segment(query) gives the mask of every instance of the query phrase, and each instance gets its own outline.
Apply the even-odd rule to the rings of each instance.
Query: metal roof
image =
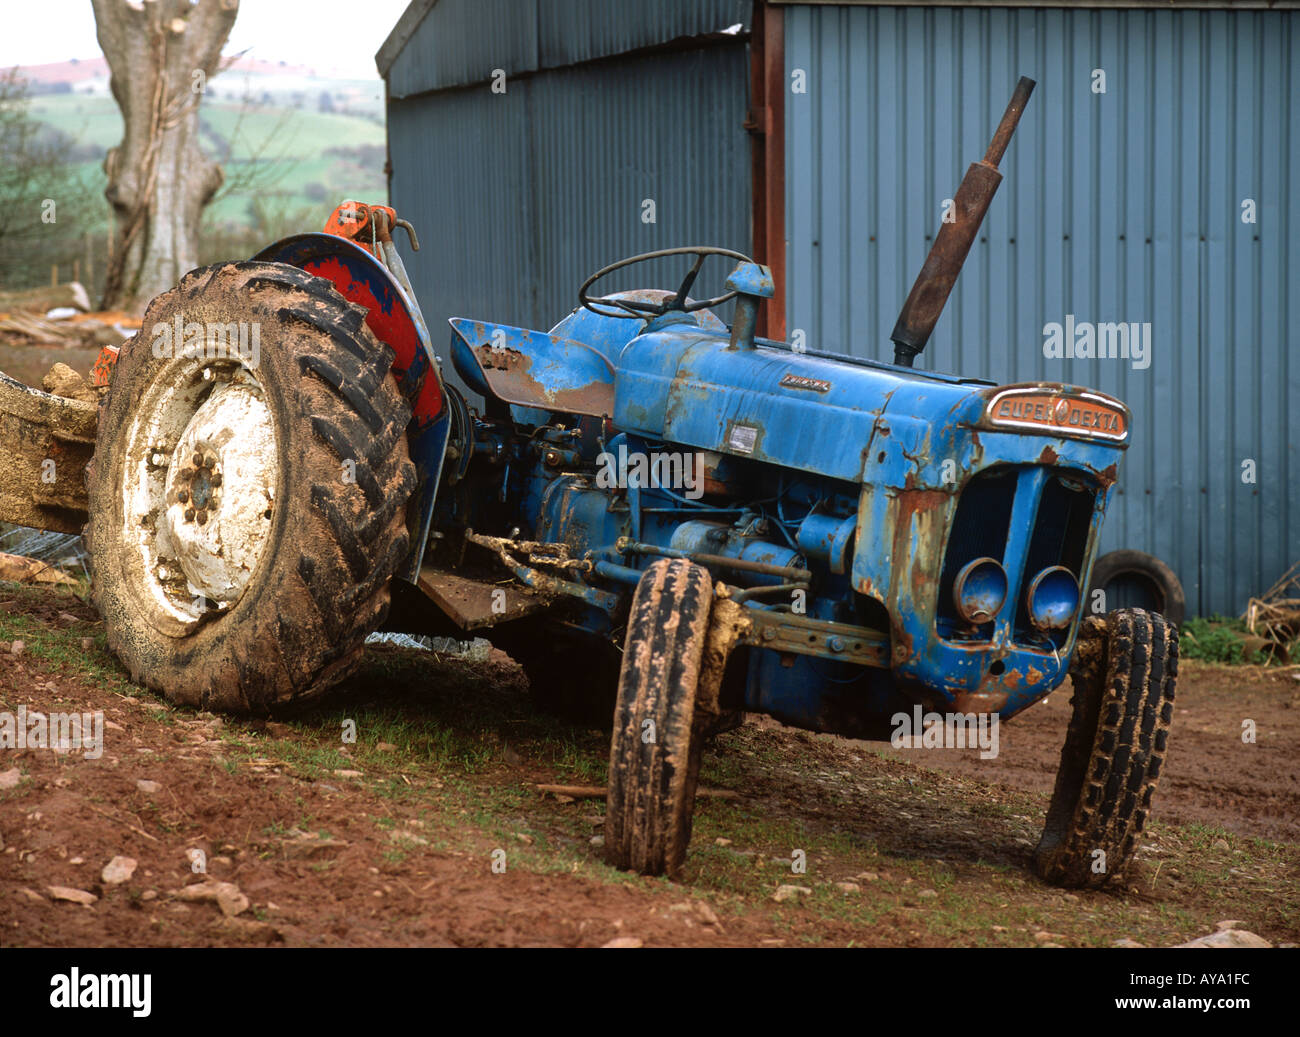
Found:
[[[413,0],[377,53],[375,63],[388,83],[390,96],[400,97],[488,81],[500,69],[508,78],[691,41],[702,42],[747,34],[752,12],[751,0],[539,0]]]

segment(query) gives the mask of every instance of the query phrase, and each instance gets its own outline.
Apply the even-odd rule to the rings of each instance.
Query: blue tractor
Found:
[[[1164,759],[1177,664],[1177,632],[1161,616],[1135,609],[1094,616],[1084,599],[1104,514],[1130,434],[1130,413],[1118,399],[1054,382],[1004,385],[914,369],[1000,179],[997,166],[1033,85],[1022,79],[984,160],[971,166],[894,330],[894,363],[834,355],[755,337],[760,307],[777,291],[767,268],[738,253],[702,246],[636,256],[602,269],[579,288],[579,306],[547,331],[455,318],[448,355],[463,381],[486,401],[480,410],[447,381],[390,235],[404,223],[388,208],[345,202],[322,233],[290,237],[249,260],[196,270],[151,304],[140,333],[121,350],[102,409],[88,479],[88,552],[109,642],[137,680],[194,706],[263,713],[322,690],[349,673],[374,629],[485,637],[517,658],[541,700],[614,712],[604,855],[618,868],[678,876],[685,859],[703,742],[751,711],[809,730],[920,745],[992,728],[1041,700],[1073,674],[1074,712],[1036,863],[1045,879],[1070,886],[1102,886],[1130,863]],[[599,279],[635,262],[679,258],[687,272],[677,289],[598,293]],[[697,300],[690,295],[709,256],[731,266],[721,295]],[[716,312],[735,302],[729,326]]]

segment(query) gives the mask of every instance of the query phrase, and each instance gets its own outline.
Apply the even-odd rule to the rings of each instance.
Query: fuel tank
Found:
[[[877,439],[893,434],[907,441],[909,432],[950,434],[976,423],[985,410],[987,382],[908,370],[891,365],[796,352],[781,344],[759,339],[753,348],[733,348],[725,333],[680,326],[651,328],[629,342],[618,355],[614,417],[616,427],[656,439],[742,457],[851,482],[862,482]],[[944,444],[933,440],[930,449],[942,449]]]

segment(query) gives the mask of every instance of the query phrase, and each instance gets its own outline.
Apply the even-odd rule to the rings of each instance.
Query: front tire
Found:
[[[712,582],[708,571],[683,559],[654,562],[640,579],[633,599],[626,635],[610,755],[604,858],[614,867],[653,876],[679,876],[690,839],[695,796],[703,739],[695,729],[696,700],[702,671],[712,603]]]
[[[1071,667],[1074,708],[1044,829],[1035,854],[1036,871],[1047,881],[1070,888],[1099,888],[1122,876],[1134,857],[1166,757],[1178,663],[1178,630],[1159,614],[1134,609],[1117,611],[1104,618],[1090,617],[1083,621]]]
[[[92,569],[94,603],[105,621],[108,643],[137,681],[183,704],[222,711],[262,713],[322,691],[348,674],[389,607],[388,581],[409,549],[405,508],[416,482],[404,435],[411,412],[390,373],[394,353],[365,326],[365,311],[340,296],[329,282],[287,265],[244,261],[195,270],[149,306],[140,333],[123,349],[101,409],[95,454],[87,476],[91,519],[84,533]],[[212,328],[241,330],[239,350],[223,346],[233,333]],[[190,340],[191,326],[208,335]]]

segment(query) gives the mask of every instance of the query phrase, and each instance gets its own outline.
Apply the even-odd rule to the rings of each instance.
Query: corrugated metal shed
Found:
[[[1001,169],[1006,178],[921,365],[1005,381],[1037,379],[1072,381],[1117,394],[1135,410],[1134,433],[1118,497],[1105,526],[1104,549],[1137,548],[1163,557],[1184,582],[1189,613],[1238,612],[1300,556],[1300,377],[1300,223],[1292,203],[1300,177],[1300,15],[1293,11],[1197,11],[832,7],[786,7],[786,78],[803,69],[808,92],[786,94],[787,329],[803,329],[809,345],[890,359],[889,331],[937,228],[942,200],[952,196],[969,162],[979,159],[1020,73],[1039,83]],[[1049,360],[1043,356],[1044,324],[1078,320],[1152,323],[1151,366],[1141,370],[1122,360]],[[1245,198],[1257,203],[1257,224],[1240,219]],[[1258,482],[1242,482],[1242,463],[1257,464]],[[1106,93],[1093,93],[1093,69],[1106,73]]]
[[[423,248],[406,262],[438,346],[453,315],[548,329],[575,307],[578,287],[590,273],[626,255],[686,244],[714,244],[744,251],[750,239],[750,185],[745,117],[748,69],[744,29],[729,34],[746,2],[618,4],[619,19],[593,0],[565,0],[544,4],[545,19],[518,18],[535,4],[515,2],[516,26],[507,31],[485,15],[497,0],[480,5],[440,0],[427,13],[391,64],[388,117],[392,204],[419,229]],[[554,64],[519,78],[507,77],[506,93],[494,93],[487,82],[464,86],[489,64],[499,68],[525,30]],[[651,285],[676,288],[689,262],[645,267],[607,282],[609,289]],[[650,46],[612,62],[561,63],[580,56],[631,45]],[[563,46],[555,38],[578,18],[589,21]],[[718,262],[711,282],[701,277],[701,288],[717,288],[728,271]],[[398,98],[394,83],[421,84],[422,92]],[[460,72],[451,73],[436,55],[460,55]],[[645,222],[647,199],[654,202],[654,222]],[[707,34],[684,40],[680,34],[704,28]],[[428,90],[430,82],[455,84]]]

